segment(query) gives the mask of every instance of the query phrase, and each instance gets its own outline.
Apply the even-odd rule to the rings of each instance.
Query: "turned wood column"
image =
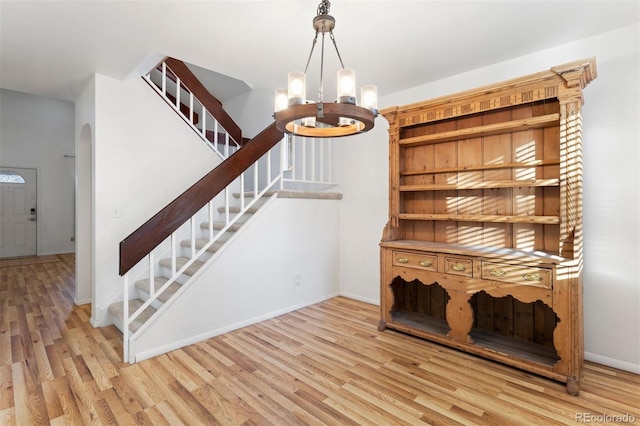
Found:
[[[448,291],[450,298],[447,304],[446,311],[446,317],[451,331],[446,336],[462,343],[471,343],[473,342],[469,334],[473,324],[473,312],[469,303],[470,294],[465,292],[452,291]]]

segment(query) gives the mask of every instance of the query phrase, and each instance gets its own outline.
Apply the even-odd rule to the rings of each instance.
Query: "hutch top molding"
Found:
[[[593,80],[598,76],[594,57],[553,67],[549,70],[510,80],[477,88],[467,91],[402,106],[389,107],[380,111],[387,120],[397,120],[397,127],[403,127],[451,118],[542,100],[556,98],[579,98],[582,106],[583,101],[582,90]]]

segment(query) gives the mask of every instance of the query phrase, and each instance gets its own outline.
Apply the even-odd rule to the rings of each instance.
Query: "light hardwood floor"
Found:
[[[353,424],[386,425],[447,424],[526,425],[580,424],[582,420],[624,420],[609,416],[630,415],[640,422],[640,376],[587,362],[580,397],[569,396],[563,384],[392,331],[378,332],[378,307],[339,297],[132,365],[121,362],[121,333],[112,326],[95,329],[89,324],[90,306],[73,306],[74,256],[59,255],[42,262],[23,262],[11,265],[0,264],[0,424],[32,425],[37,424],[167,424],[346,425]]]

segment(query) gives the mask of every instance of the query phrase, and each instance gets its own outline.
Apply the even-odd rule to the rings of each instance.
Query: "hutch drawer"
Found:
[[[473,277],[473,262],[471,259],[459,257],[450,257],[446,256],[448,257],[444,257],[444,272],[448,274],[463,276],[468,277]]]
[[[549,269],[489,262],[482,262],[482,278],[485,279],[517,284],[540,287],[552,289],[552,271]]]
[[[402,266],[437,272],[437,257],[438,256],[426,253],[413,253],[397,251],[393,251],[393,266]]]

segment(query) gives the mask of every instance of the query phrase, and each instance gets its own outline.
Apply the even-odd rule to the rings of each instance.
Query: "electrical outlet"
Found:
[[[295,286],[299,286],[301,283],[301,276],[300,274],[296,274],[294,277],[294,284]]]

